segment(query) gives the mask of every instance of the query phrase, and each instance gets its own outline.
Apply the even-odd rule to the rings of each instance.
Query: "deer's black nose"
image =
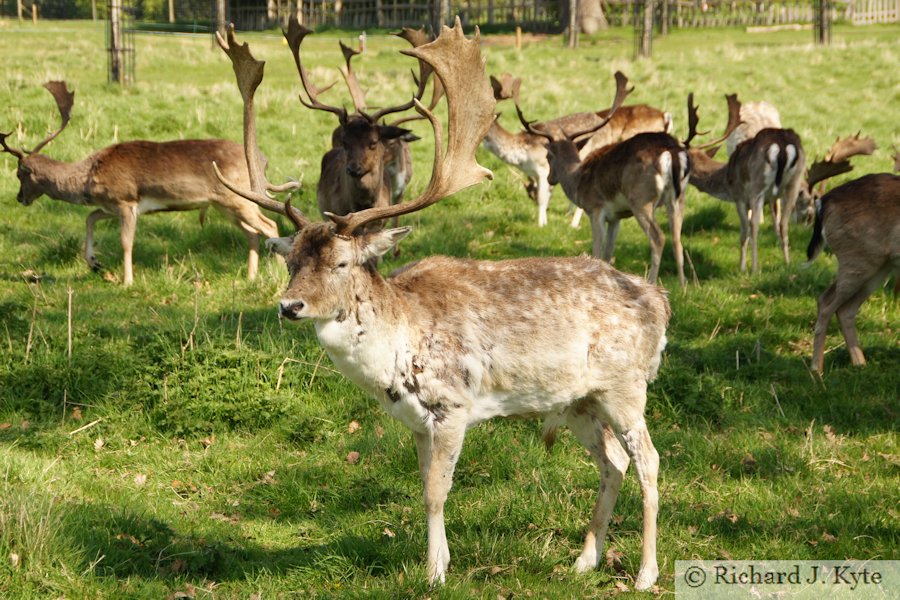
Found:
[[[304,302],[300,300],[282,300],[280,303],[280,309],[281,315],[288,319],[295,320],[301,318],[300,315],[305,306]]]

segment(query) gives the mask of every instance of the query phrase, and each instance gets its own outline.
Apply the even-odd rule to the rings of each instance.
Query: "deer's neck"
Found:
[[[579,189],[583,176],[583,172],[579,167],[581,164],[578,154],[577,148],[572,143],[571,147],[566,147],[563,149],[556,149],[553,161],[552,168],[558,182],[561,186],[569,199],[577,205],[582,206],[579,199],[580,194]]]
[[[70,163],[60,161],[41,155],[34,155],[29,158],[29,167],[32,168],[35,181],[41,186],[46,195],[57,200],[78,204],[90,204],[89,189],[90,170],[93,162],[90,158],[78,162]]]
[[[701,151],[691,150],[691,169],[689,182],[701,191],[724,201],[733,201],[728,187],[727,168],[727,163],[720,162],[711,158]]]
[[[531,136],[523,132],[516,134],[510,132],[504,128],[495,120],[491,125],[484,139],[484,147],[507,164],[522,167],[546,156],[546,151],[540,143],[533,140]]]

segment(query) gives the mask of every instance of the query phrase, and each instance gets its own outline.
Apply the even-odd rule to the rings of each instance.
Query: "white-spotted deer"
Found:
[[[764,208],[768,202],[772,205],[775,230],[781,245],[784,261],[789,264],[789,226],[798,198],[804,186],[806,156],[799,136],[791,129],[764,128],[753,137],[739,144],[725,163],[712,158],[716,151],[707,152],[704,148],[710,145],[689,148],[692,161],[691,184],[701,191],[720,199],[735,204],[740,222],[740,271],[747,269],[747,248],[750,244],[752,272],[758,273],[758,234]],[[689,95],[689,140],[695,136],[698,115]]]
[[[289,320],[311,320],[319,340],[341,372],[375,398],[387,412],[412,430],[419,458],[428,528],[427,571],[432,582],[443,582],[451,559],[444,524],[444,507],[467,429],[495,416],[544,416],[548,443],[558,426],[566,423],[591,452],[603,477],[583,549],[574,566],[580,572],[597,567],[610,518],[627,466],[633,460],[643,495],[643,553],[635,587],[647,590],[657,579],[656,536],[658,459],[644,419],[647,385],[659,370],[669,312],[665,291],[637,277],[619,272],[606,263],[585,257],[481,261],[432,256],[411,264],[385,279],[371,264],[370,258],[384,254],[411,231],[408,227],[366,232],[366,224],[420,210],[492,174],[477,163],[474,154],[493,118],[494,101],[484,71],[478,31],[467,41],[458,18],[453,29],[445,27],[437,41],[402,52],[430,64],[445,86],[449,117],[447,146],[440,121],[424,105],[415,104],[434,127],[435,160],[429,185],[417,199],[396,205],[372,208],[314,224],[288,203],[279,208],[299,227],[295,236],[272,241],[273,248],[286,255],[291,281],[280,302],[280,313]],[[247,196],[268,204],[266,196],[247,192]],[[256,139],[248,135],[244,143],[254,147]]]
[[[116,144],[98,151],[78,162],[70,163],[54,160],[39,152],[68,125],[74,97],[63,82],[50,82],[45,85],[56,101],[61,117],[60,127],[30,151],[11,148],[6,141],[10,134],[0,134],[0,147],[18,159],[17,175],[20,182],[17,200],[26,207],[42,195],[73,204],[98,207],[87,217],[84,257],[90,267],[98,271],[101,267],[95,256],[93,237],[94,226],[100,220],[118,218],[120,223],[120,239],[123,251],[124,286],[133,284],[132,252],[138,215],[169,211],[204,210],[210,205],[223,212],[228,219],[244,232],[249,244],[247,275],[250,280],[255,278],[258,267],[259,236],[277,236],[277,226],[251,202],[227,189],[215,176],[211,164],[214,160],[229,177],[245,185],[248,181],[247,163],[241,145],[231,141],[218,139],[172,141],[168,142],[133,141]]]
[[[538,224],[543,227],[547,222],[547,211],[552,190],[549,180],[550,166],[547,156],[547,142],[545,138],[531,134],[527,131],[510,132],[495,119],[484,139],[484,146],[504,162],[522,171],[527,176],[526,191],[538,207]],[[580,158],[584,158],[595,149],[624,140],[644,132],[669,132],[672,128],[669,114],[645,105],[620,106],[605,126],[592,134],[579,151]],[[565,131],[580,131],[592,129],[608,118],[610,111],[606,109],[598,112],[579,112],[540,123],[546,128],[560,128]],[[518,94],[521,84],[521,78],[514,78],[508,73],[504,73],[498,78],[491,76],[491,83],[496,101],[511,99],[518,105]],[[576,205],[571,227],[578,227],[582,212]]]
[[[807,249],[808,260],[813,261],[827,243],[835,255],[838,263],[837,278],[818,299],[818,313],[814,331],[812,368],[820,374],[824,368],[825,339],[830,320],[836,313],[853,365],[864,366],[866,361],[858,339],[855,321],[858,310],[866,299],[892,274],[900,281],[900,177],[887,173],[862,176],[833,189],[818,200],[812,237]],[[808,179],[810,188],[830,177],[851,171],[850,158],[855,155],[870,154],[876,149],[874,141],[857,135],[837,140],[823,160],[814,162],[809,171]]]
[[[682,286],[686,285],[683,264],[683,250],[681,242],[681,226],[684,208],[684,192],[690,173],[690,162],[686,151],[673,137],[665,133],[642,133],[616,144],[611,144],[596,150],[582,160],[575,141],[578,137],[587,136],[591,131],[572,132],[527,122],[517,106],[521,122],[528,132],[547,138],[548,159],[551,167],[551,183],[559,182],[570,200],[589,215],[592,233],[592,256],[611,261],[621,219],[633,215],[651,243],[651,261],[648,278],[653,284],[657,280],[665,238],[655,219],[655,209],[664,203],[668,213],[678,277]],[[627,93],[625,76],[616,72],[617,90],[616,99],[606,121],[610,121]]]
[[[291,50],[308,101],[301,95],[300,100],[306,107],[332,113],[338,117],[339,125],[332,134],[332,148],[322,157],[320,178],[317,189],[318,206],[321,213],[346,214],[366,208],[389,205],[401,195],[412,174],[408,148],[403,148],[406,143],[419,139],[410,130],[394,125],[385,125],[378,122],[385,116],[412,109],[413,102],[382,108],[371,114],[367,114],[365,96],[351,67],[351,58],[358,53],[341,44],[346,63],[346,70],[342,71],[356,111],[352,116],[344,108],[324,104],[317,98],[324,90],[315,87],[301,61],[300,47],[304,38],[313,31],[298,23],[296,16],[292,16],[284,35]],[[420,73],[417,98],[421,98],[428,78],[426,73]],[[413,44],[417,43],[416,38],[406,37]]]

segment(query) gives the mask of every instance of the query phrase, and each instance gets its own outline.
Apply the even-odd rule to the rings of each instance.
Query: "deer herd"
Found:
[[[688,95],[686,139],[672,137],[672,116],[651,106],[623,104],[631,89],[625,76],[618,73],[611,107],[540,122],[526,120],[520,96],[521,81],[506,73],[487,79],[478,30],[467,39],[458,20],[431,42],[423,30],[405,29],[400,35],[412,45],[401,52],[419,62],[411,101],[371,111],[351,65],[356,52],[342,45],[345,80],[355,112],[324,103],[302,60],[301,44],[311,31],[292,19],[284,34],[300,78],[302,105],[337,117],[331,148],[322,158],[316,199],[323,220],[316,222],[273,195],[298,189],[298,183],[269,184],[257,138],[254,93],[263,80],[264,62],[254,59],[247,44],[237,44],[232,27],[217,41],[232,63],[244,107],[243,146],[227,140],[138,141],[115,144],[74,163],[59,162],[40,153],[69,123],[74,96],[62,81],[47,84],[61,115],[61,126],[30,151],[10,147],[8,134],[0,134],[2,149],[18,159],[19,202],[27,206],[41,195],[97,209],[88,215],[84,259],[98,270],[92,234],[97,220],[119,218],[125,285],[133,284],[132,253],[137,217],[142,213],[217,208],[245,233],[249,242],[248,279],[256,277],[260,234],[271,249],[285,258],[290,278],[278,310],[288,320],[312,320],[319,341],[338,368],[413,432],[423,485],[427,528],[427,571],[431,583],[444,582],[450,560],[443,511],[467,429],[494,416],[542,417],[548,447],[560,425],[567,425],[595,460],[602,481],[575,571],[592,570],[599,564],[611,514],[627,467],[633,462],[643,498],[643,548],[635,588],[649,589],[657,580],[656,537],[658,459],[644,417],[648,386],[660,367],[670,313],[666,292],[656,285],[665,239],[654,213],[666,206],[679,282],[686,286],[681,235],[687,185],[735,205],[740,222],[740,269],[746,270],[748,243],[752,272],[759,272],[758,233],[768,203],[785,262],[790,260],[788,231],[791,220],[815,223],[807,255],[811,261],[827,241],[838,259],[838,278],[818,300],[812,368],[822,372],[825,334],[831,317],[836,312],[854,365],[865,364],[853,321],[861,304],[891,274],[900,275],[900,177],[888,173],[864,176],[824,193],[823,181],[851,170],[849,158],[875,151],[874,141],[857,135],[837,140],[822,160],[809,161],[797,132],[782,128],[778,111],[766,102],[741,104],[735,95],[727,95],[728,121],[721,137],[697,145],[698,109]],[[592,235],[592,256],[486,261],[430,256],[382,277],[377,262],[411,231],[396,220],[493,176],[475,158],[480,144],[528,177],[526,192],[538,205],[538,226],[546,226],[551,187],[557,183],[577,210],[588,214]],[[623,273],[610,265],[621,220],[633,216],[651,243],[648,277]],[[409,144],[420,139],[401,125],[417,118],[429,121],[434,133],[434,160],[428,185],[414,200],[400,201],[413,173]],[[524,129],[514,133],[500,126],[494,104],[511,99]],[[276,224],[263,210],[287,216],[297,231],[279,238]],[[447,104],[447,133],[433,110],[443,97]],[[724,163],[713,158],[724,141],[730,154]],[[422,101],[430,80],[434,91],[428,107]],[[390,123],[383,119],[416,110]]]

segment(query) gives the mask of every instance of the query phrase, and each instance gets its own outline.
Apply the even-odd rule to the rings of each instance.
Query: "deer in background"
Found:
[[[714,161],[715,148],[708,152],[704,150],[712,144],[689,148],[693,166],[690,183],[698,189],[719,199],[735,204],[740,222],[740,271],[747,271],[747,246],[750,245],[752,272],[758,274],[758,235],[763,209],[767,202],[773,204],[775,227],[785,262],[789,264],[789,223],[804,182],[806,158],[800,138],[792,129],[761,129],[754,137],[739,144],[726,162]],[[688,144],[697,134],[698,114],[691,94],[689,98],[689,129]],[[727,96],[729,103],[736,102],[736,96]],[[779,197],[784,204],[777,204]]]
[[[581,160],[575,139],[591,134],[591,130],[568,133],[561,128],[527,122],[517,104],[519,119],[528,132],[547,139],[548,158],[551,168],[550,183],[559,182],[570,200],[589,215],[592,233],[592,256],[611,261],[621,219],[633,215],[651,243],[651,263],[648,276],[649,281],[655,283],[657,279],[665,237],[655,219],[655,208],[665,203],[669,218],[678,277],[682,286],[686,285],[683,266],[683,250],[681,242],[681,226],[684,208],[684,192],[691,169],[687,153],[673,137],[665,133],[642,133],[621,142],[602,147]],[[616,72],[617,88],[616,99],[605,122],[610,122],[627,94],[625,76]]]
[[[509,132],[496,119],[485,137],[484,146],[504,162],[521,170],[528,178],[526,189],[529,197],[538,204],[538,224],[543,227],[547,222],[547,210],[552,190],[549,181],[550,165],[547,159],[546,139],[532,134],[527,131]],[[583,158],[597,148],[627,139],[643,132],[661,131],[666,132],[671,131],[671,118],[668,114],[646,105],[620,106],[605,126],[594,133],[585,143],[579,154]],[[609,109],[597,112],[580,112],[543,122],[549,128],[559,127],[566,131],[587,130],[605,121],[610,114]],[[499,79],[491,76],[491,83],[496,101],[512,99],[517,105],[521,79],[504,72]],[[578,227],[582,212],[576,205],[571,227]]]
[[[743,142],[753,138],[760,130],[769,128],[782,129],[779,111],[773,105],[765,101],[742,103],[740,110],[740,118],[741,122],[725,140],[727,155],[733,154],[737,146]]]
[[[401,144],[418,139],[410,130],[396,126],[379,124],[380,119],[390,114],[406,111],[413,107],[413,100],[401,105],[382,108],[371,114],[366,113],[365,96],[352,70],[351,59],[357,53],[341,44],[346,63],[346,70],[342,71],[357,113],[350,115],[344,108],[324,104],[317,98],[323,91],[312,83],[300,59],[300,47],[304,38],[313,32],[297,22],[296,16],[292,16],[284,35],[292,52],[307,100],[300,94],[300,102],[308,108],[332,113],[337,116],[339,123],[332,136],[332,148],[322,157],[320,178],[317,188],[318,207],[321,213],[346,214],[366,208],[388,205],[401,194],[411,175],[411,160],[403,164],[405,154],[408,159],[408,148],[404,150]],[[421,98],[428,78],[428,72],[420,74],[416,98]],[[392,177],[386,163],[392,163],[397,169]]]
[[[21,184],[16,199],[26,207],[42,195],[74,204],[98,207],[87,216],[84,257],[90,268],[96,271],[102,267],[95,257],[93,236],[95,223],[102,220],[118,218],[120,223],[120,239],[123,251],[124,286],[133,284],[132,252],[138,216],[154,212],[204,210],[209,204],[219,210],[246,235],[249,246],[247,274],[249,280],[255,279],[258,267],[259,236],[277,237],[277,225],[262,213],[255,204],[229,190],[216,179],[211,163],[215,160],[229,177],[244,184],[248,182],[247,164],[240,144],[220,139],[171,141],[167,142],[133,141],[116,144],[95,152],[81,161],[70,163],[55,160],[39,153],[45,146],[64,130],[69,121],[74,98],[64,82],[54,81],[44,85],[55,99],[61,118],[61,126],[29,152],[10,147],[5,140],[12,134],[0,134],[0,147],[18,159],[17,176]]]
[[[855,321],[859,309],[865,300],[892,274],[900,281],[900,177],[887,173],[863,176],[831,190],[818,201],[812,237],[807,249],[807,257],[810,262],[816,258],[827,242],[838,260],[837,278],[818,299],[818,313],[814,331],[812,368],[820,374],[824,368],[825,339],[829,322],[836,312],[853,365],[860,366],[867,364],[858,339]],[[851,171],[850,156],[874,153],[875,143],[869,138],[862,139],[857,135],[837,140],[823,161],[814,161],[809,173],[810,188],[829,177]]]
[[[433,113],[416,101],[416,107],[434,127],[435,160],[429,184],[418,198],[397,205],[374,207],[314,224],[288,202],[279,209],[298,226],[295,236],[270,241],[273,248],[286,256],[291,279],[279,305],[285,319],[312,321],[319,341],[342,373],[370,394],[391,415],[413,431],[423,484],[428,536],[427,573],[432,583],[444,582],[450,559],[444,520],[444,507],[467,429],[495,416],[545,416],[545,440],[550,444],[558,426],[566,423],[595,459],[603,478],[583,549],[574,564],[577,572],[597,568],[609,521],[628,464],[633,460],[643,496],[643,551],[635,588],[648,589],[657,579],[656,539],[658,454],[654,448],[644,418],[647,385],[659,368],[670,311],[664,290],[588,257],[479,261],[436,256],[414,262],[385,279],[371,264],[371,258],[382,255],[411,232],[408,227],[369,231],[367,224],[420,210],[492,174],[476,162],[475,153],[493,119],[494,100],[485,75],[478,29],[471,40],[465,39],[458,17],[454,29],[444,28],[437,41],[402,52],[431,64],[445,87],[449,118],[446,148],[441,123]],[[245,194],[269,208],[267,196],[250,191]],[[256,146],[255,132],[246,130],[245,146]]]

